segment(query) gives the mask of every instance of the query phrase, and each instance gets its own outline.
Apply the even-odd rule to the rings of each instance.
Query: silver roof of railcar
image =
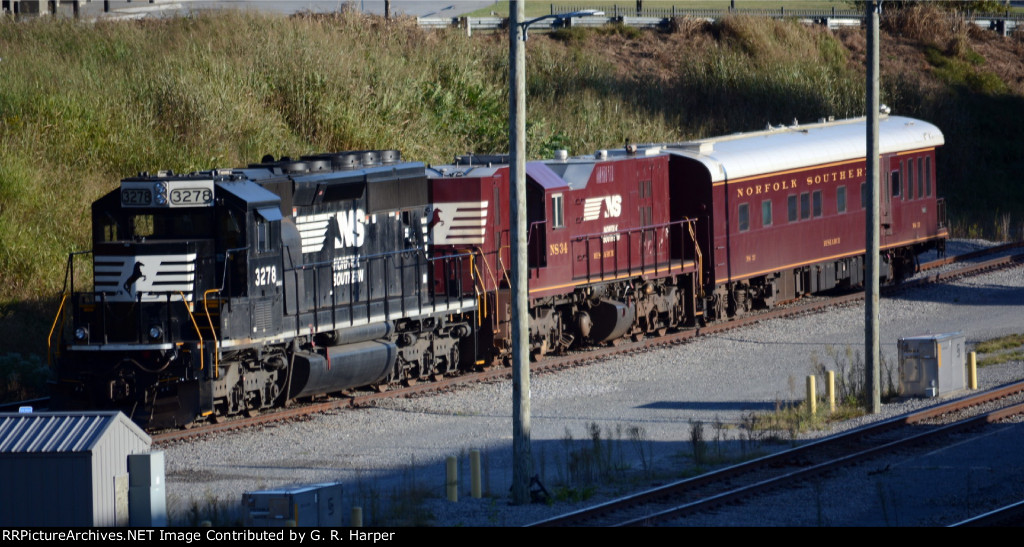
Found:
[[[703,163],[711,175],[713,183],[866,157],[866,124],[863,118],[803,125],[782,126],[757,132],[743,133],[667,145],[665,152],[690,158]],[[931,123],[906,117],[886,116],[879,119],[879,150],[881,154],[934,147],[944,144],[944,138],[940,130]]]

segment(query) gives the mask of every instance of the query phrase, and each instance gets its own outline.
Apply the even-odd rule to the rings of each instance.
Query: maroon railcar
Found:
[[[672,218],[698,218],[698,239],[705,252],[702,286],[709,316],[722,317],[839,286],[863,284],[864,271],[866,198],[865,119],[776,128],[670,146]],[[880,126],[880,194],[882,277],[895,280],[914,272],[917,254],[931,248],[943,248],[946,237],[944,202],[937,197],[935,178],[935,148],[943,144],[943,135],[933,124],[904,117],[883,117]]]
[[[679,325],[689,314],[682,303],[693,300],[692,274],[698,269],[691,219],[669,217],[669,156],[657,150],[601,151],[590,157],[531,162],[527,164],[528,257],[531,348],[535,354],[568,347],[578,342],[606,342],[628,334],[637,336]],[[508,210],[509,172],[505,157],[465,158],[453,165],[434,168],[430,175],[434,211],[430,237],[435,253],[471,252],[475,258],[468,266],[478,280],[475,292],[480,299],[481,329],[495,356],[506,347],[510,314],[508,272],[511,265]]]

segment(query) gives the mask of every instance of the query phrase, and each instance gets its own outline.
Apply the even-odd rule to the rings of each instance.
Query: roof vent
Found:
[[[605,149],[600,149],[602,150],[597,150],[595,154],[595,158],[599,160],[604,160],[608,158],[608,151]]]
[[[714,141],[700,141],[698,142],[687,142],[682,144],[681,148],[686,151],[699,154],[711,154],[714,150]]]
[[[568,158],[568,154],[567,150],[563,149],[555,150],[554,156],[555,160],[562,161],[566,161]]]

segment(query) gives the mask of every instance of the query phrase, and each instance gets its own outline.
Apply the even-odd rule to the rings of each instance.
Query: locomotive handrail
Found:
[[[52,342],[51,341],[58,322],[63,317],[62,312],[69,293],[65,290],[62,297],[61,302],[47,338],[47,359],[49,368],[53,368],[52,356],[53,350]],[[63,331],[63,321],[61,321],[62,329]]]
[[[536,266],[532,269],[536,270],[540,269],[541,256],[547,258],[542,245],[540,249],[534,249],[531,245],[535,233],[540,232],[541,234],[539,227],[547,224],[547,219],[531,222],[527,234],[527,249],[537,256],[533,261]],[[529,264],[531,261],[528,254],[527,262],[529,268]]]
[[[214,344],[214,356],[215,360],[214,367],[214,378],[219,378],[219,343],[208,307],[207,295],[213,292],[220,292],[221,289],[209,289],[203,293],[203,299],[204,311],[211,329],[211,334]],[[184,295],[181,296],[184,300]]]
[[[685,219],[688,220],[694,220],[694,222],[689,223],[688,230],[691,240],[694,244],[696,263],[697,285],[700,289],[700,296],[704,296],[703,277],[703,259],[702,252],[698,243],[697,240],[694,228],[696,219]]]
[[[93,250],[88,250],[84,251],[77,251],[69,253],[65,274],[65,290],[69,290],[70,285],[70,292],[74,293],[74,257],[77,255],[92,254]]]
[[[228,264],[234,254],[241,254],[242,251],[247,251],[248,247],[239,247],[225,250],[225,257],[222,275],[222,282],[219,290],[222,291],[226,288],[230,289],[232,287],[226,287],[227,283],[229,283],[228,268]]]
[[[605,275],[604,260],[605,246],[605,237],[626,235],[626,253],[632,257],[632,234],[642,234],[676,226],[689,225],[692,239],[692,227],[697,219],[687,218],[668,222],[605,232],[595,232],[574,237],[570,241],[584,244],[587,258],[586,263],[586,279],[592,279],[594,274],[591,270],[592,257],[591,250],[591,241],[598,240],[600,258],[598,264],[601,270],[600,277],[603,281]],[[646,257],[642,252],[640,270],[642,275],[646,269]],[[656,275],[659,270],[659,265],[657,258],[659,249],[655,249],[654,269]],[[619,271],[619,257],[617,252],[613,258],[615,272]],[[685,245],[680,250],[680,257],[685,262],[686,258]],[[633,275],[633,268],[630,263],[627,271],[628,275]],[[694,239],[694,247],[699,253],[699,247]],[[671,251],[668,268],[671,269]],[[616,245],[619,240],[615,239],[612,245]],[[654,237],[655,246],[658,238]]]
[[[312,332],[321,332],[320,312],[325,308],[321,301],[320,280],[322,271],[329,268],[331,273],[348,272],[350,281],[356,279],[356,273],[362,271],[366,273],[365,278],[370,278],[372,264],[382,263],[385,268],[393,264],[396,259],[402,262],[400,269],[404,269],[407,258],[412,256],[421,257],[430,264],[440,260],[445,262],[444,273],[459,272],[458,277],[457,296],[446,290],[445,298],[446,307],[451,308],[453,295],[462,299],[463,279],[462,267],[450,267],[446,264],[460,262],[467,257],[472,257],[472,251],[438,256],[430,256],[420,247],[416,247],[365,255],[355,255],[346,258],[348,263],[346,267],[335,269],[334,259],[303,264],[285,268],[284,273],[311,271],[313,276]],[[353,312],[357,306],[365,306],[367,321],[371,316],[373,302],[382,301],[386,318],[391,316],[392,295],[389,284],[385,282],[383,296],[374,293],[372,284],[368,286],[365,302],[355,302],[355,282],[348,282],[349,299],[347,304],[338,304],[338,291],[332,290],[330,301],[330,323],[333,328],[337,328],[340,321],[338,315],[339,309],[348,309],[348,322],[350,326],[355,324],[356,316]],[[406,280],[402,276],[399,298],[402,313],[407,312],[406,295]],[[415,260],[415,279],[421,279],[423,274],[421,261]],[[302,312],[297,311],[295,318],[297,331],[302,328]],[[438,307],[437,298],[430,298],[430,309],[436,311]],[[433,274],[437,269],[431,266],[428,270]],[[422,302],[418,302],[419,309],[424,309]]]
[[[47,359],[48,367],[54,368],[53,357],[53,335],[59,321],[61,324],[61,331],[63,331],[64,320],[63,309],[68,296],[74,294],[74,256],[84,254],[91,254],[93,250],[77,251],[69,253],[65,269],[64,285],[61,302],[47,338]],[[62,337],[58,336],[58,340]]]
[[[580,241],[597,237],[637,232],[655,229],[688,223],[694,223],[697,219],[687,218],[656,224],[646,225],[638,227],[628,228],[624,228],[619,230],[606,232],[596,232],[575,236],[574,241]]]
[[[182,291],[178,291],[182,302],[193,324],[199,338],[200,360],[200,364],[199,371],[203,370],[205,365],[204,356],[204,343],[202,335],[197,323],[192,313],[191,307],[188,304]]]

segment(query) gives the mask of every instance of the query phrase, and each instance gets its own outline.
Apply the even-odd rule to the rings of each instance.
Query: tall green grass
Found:
[[[90,23],[44,18],[20,23],[0,22],[0,287],[0,350],[40,354],[62,284],[67,252],[89,248],[89,203],[115,188],[121,178],[143,171],[182,171],[248,164],[269,153],[278,156],[350,149],[396,148],[407,158],[437,164],[457,154],[508,151],[508,35],[422,30],[411,19],[386,20],[350,13],[295,16],[227,12],[153,21]],[[636,31],[615,28],[532,35],[528,43],[528,156],[536,158],[565,147],[574,155],[631,142],[664,142],[760,128],[775,124],[863,114],[863,71],[840,35],[791,21],[730,17],[715,23],[679,19],[672,32]],[[897,111],[936,122],[948,139],[936,170],[952,216],[962,209],[1014,211],[1024,202],[1024,185],[1007,184],[1023,166],[1013,120],[1024,119],[1019,86],[1000,87],[980,75],[980,88],[955,83],[966,74],[992,73],[952,28],[943,39],[937,31],[920,28],[921,46],[934,48],[926,81],[888,75],[883,100]]]

